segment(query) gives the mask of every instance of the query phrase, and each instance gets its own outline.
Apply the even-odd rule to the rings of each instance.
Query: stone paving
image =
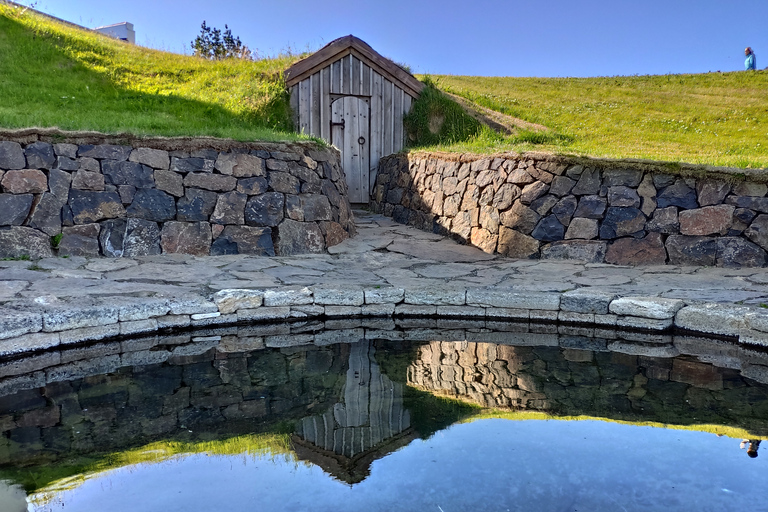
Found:
[[[458,319],[526,320],[663,332],[673,329],[724,336],[749,344],[768,345],[768,269],[661,266],[631,267],[552,260],[516,260],[495,256],[365,211],[355,211],[358,235],[330,248],[329,253],[285,257],[160,255],[137,258],[48,258],[36,261],[0,261],[0,356],[64,344],[161,331],[167,329],[289,319],[357,317],[430,316]]]

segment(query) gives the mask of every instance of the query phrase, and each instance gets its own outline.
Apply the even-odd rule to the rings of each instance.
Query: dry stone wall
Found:
[[[450,236],[486,251],[516,258],[574,259],[625,265],[651,265],[664,264],[739,267],[763,266],[767,263],[768,237],[768,186],[756,175],[707,173],[701,169],[672,172],[663,166],[637,162],[610,162],[543,155],[505,155],[493,157],[425,154],[392,155],[381,161],[372,200],[372,210],[393,217],[396,221]]]
[[[70,143],[29,136],[20,140],[0,140],[0,257],[97,256],[134,257],[166,253],[205,255],[239,254],[282,255],[322,252],[353,234],[354,224],[347,195],[347,187],[337,151],[312,144],[250,144],[211,140],[179,142],[172,139],[139,140],[135,142],[105,141]]]

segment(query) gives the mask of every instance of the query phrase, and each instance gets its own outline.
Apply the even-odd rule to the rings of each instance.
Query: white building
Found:
[[[95,28],[94,30],[103,34],[135,44],[135,32],[132,23],[126,22],[119,23]]]

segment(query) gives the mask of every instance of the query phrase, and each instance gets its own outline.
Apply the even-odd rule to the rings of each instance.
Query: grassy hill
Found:
[[[431,84],[406,120],[412,148],[462,152],[540,151],[610,158],[637,158],[750,168],[768,168],[768,71],[687,75],[580,78],[534,78],[443,76],[421,77]],[[57,127],[66,130],[92,130],[110,133],[130,132],[139,135],[188,136],[205,135],[247,140],[294,140],[301,137],[292,131],[290,105],[281,73],[300,57],[288,55],[253,62],[234,59],[213,62],[127,44],[90,31],[74,28],[0,2],[0,128]],[[458,96],[464,106],[476,111],[472,117],[441,91]],[[497,130],[506,117],[509,130]],[[492,130],[482,123],[491,118]]]
[[[129,44],[86,30],[81,30],[0,2],[0,128],[57,127],[66,130],[94,130],[109,133],[129,132],[141,135],[179,136],[184,135],[206,135],[248,140],[282,140],[299,138],[292,131],[289,103],[281,72],[299,57],[288,56],[251,62],[235,59],[214,61],[153,50]]]
[[[455,141],[448,140],[431,148],[453,151],[491,152],[512,149],[519,151],[532,150],[613,158],[637,158],[741,167],[768,168],[768,71],[683,75],[580,78],[537,78],[438,76],[429,77],[439,90],[455,94],[494,111],[547,127],[541,132],[523,131],[522,135],[503,137],[484,129],[473,137]]]

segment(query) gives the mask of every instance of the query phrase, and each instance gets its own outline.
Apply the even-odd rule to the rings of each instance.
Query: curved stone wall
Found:
[[[353,235],[354,224],[347,195],[347,187],[337,151],[310,143],[243,143],[213,139],[140,139],[131,141],[100,135],[68,137],[27,133],[0,141],[0,257],[96,256],[133,257],[165,253],[204,255],[238,254],[283,255],[321,252]]]
[[[768,254],[768,187],[756,171],[658,164],[635,161],[608,161],[537,154],[486,156],[417,153],[387,157],[381,161],[371,204],[374,211],[393,217],[396,221],[454,237],[488,252],[519,258],[575,259],[624,265],[659,264],[718,266],[765,266]]]

